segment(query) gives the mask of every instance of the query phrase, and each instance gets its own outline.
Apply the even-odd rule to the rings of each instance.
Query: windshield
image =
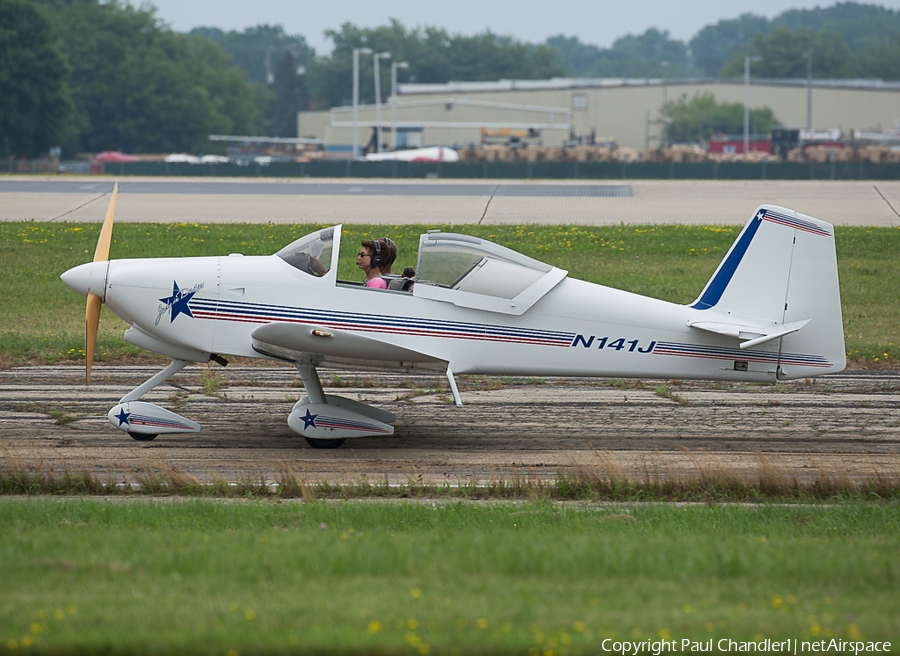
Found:
[[[422,236],[420,243],[417,278],[422,282],[462,291],[510,299],[515,297],[545,275],[552,267],[504,247],[471,236],[443,233],[433,233]]]
[[[298,239],[276,253],[276,255],[292,266],[305,273],[318,277],[324,276],[331,268],[335,228],[327,228]]]

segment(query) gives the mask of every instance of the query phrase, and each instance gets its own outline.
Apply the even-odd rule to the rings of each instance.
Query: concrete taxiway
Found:
[[[405,483],[415,476],[431,482],[483,481],[512,476],[547,479],[562,473],[618,473],[640,481],[647,476],[693,476],[718,470],[757,475],[766,470],[808,482],[825,477],[900,478],[900,372],[851,372],[766,386],[746,384],[592,379],[505,379],[461,377],[462,408],[451,404],[445,377],[322,370],[326,391],[396,412],[395,436],[350,440],[338,450],[314,450],[285,423],[292,404],[304,394],[292,366],[225,367],[192,365],[144,397],[203,424],[201,433],[162,435],[152,442],[136,442],[112,426],[105,415],[118,399],[155,373],[158,367],[95,365],[90,388],[85,388],[80,366],[23,367],[0,371],[0,466],[35,466],[113,476],[125,482],[132,473],[159,462],[205,482],[214,478],[272,480],[286,465],[308,481],[359,481]],[[218,388],[210,392],[209,379],[218,381]]]

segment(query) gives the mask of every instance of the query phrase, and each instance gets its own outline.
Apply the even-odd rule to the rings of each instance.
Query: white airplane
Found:
[[[113,425],[137,440],[150,440],[162,433],[197,432],[201,425],[139,398],[193,362],[226,364],[225,355],[286,361],[295,364],[307,393],[289,413],[287,424],[316,448],[335,448],[347,438],[392,435],[394,413],[324,392],[316,369],[329,365],[445,371],[456,405],[462,405],[455,378],[459,374],[680,378],[734,381],[772,382],[841,371],[846,365],[833,226],[784,208],[764,204],[756,210],[696,301],[685,306],[569,278],[566,271],[477,237],[434,231],[420,236],[415,282],[411,290],[375,289],[337,279],[342,225],[314,231],[271,255],[108,260],[117,186],[102,228],[94,261],[72,268],[60,277],[70,288],[87,297],[86,332],[86,381],[88,385],[102,302],[131,326],[123,335],[129,343],[172,358],[172,364],[123,397],[108,415]]]
[[[433,162],[454,162],[459,161],[459,156],[457,151],[451,148],[440,146],[430,147],[393,151],[378,153],[368,153],[365,157],[365,161],[392,161]]]

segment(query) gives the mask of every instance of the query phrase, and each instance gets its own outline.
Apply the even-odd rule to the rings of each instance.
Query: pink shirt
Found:
[[[365,285],[366,287],[370,288],[387,289],[387,282],[383,278],[379,277],[374,277],[366,282]]]

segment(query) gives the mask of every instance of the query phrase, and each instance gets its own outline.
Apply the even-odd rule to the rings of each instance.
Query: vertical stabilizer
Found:
[[[846,363],[833,227],[829,224],[781,207],[763,205],[757,209],[701,294],[691,307],[709,320],[717,322],[715,332],[740,335],[743,348],[761,348],[767,351],[778,350],[778,377],[784,379],[841,371]],[[728,330],[727,323],[744,329],[753,325],[759,330],[754,338],[751,331]]]

